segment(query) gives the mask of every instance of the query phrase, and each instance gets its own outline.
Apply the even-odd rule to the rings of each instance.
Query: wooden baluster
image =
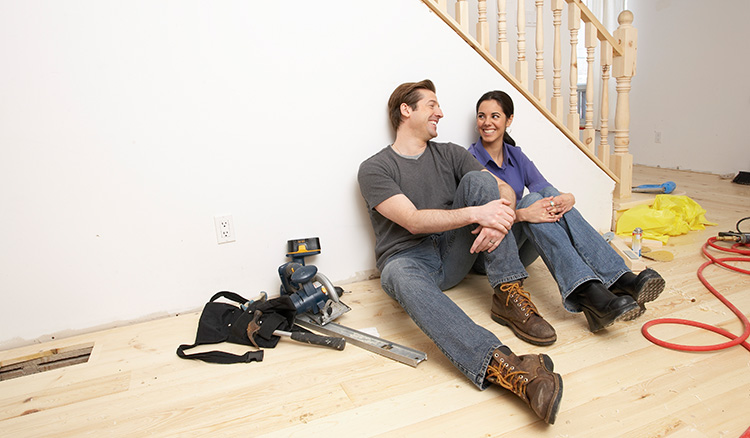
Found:
[[[580,10],[575,3],[569,3],[568,12],[568,28],[570,32],[571,57],[570,62],[570,75],[569,80],[570,86],[569,105],[569,109],[566,126],[577,138],[580,124],[577,108],[577,54],[578,32],[580,28],[581,14]]]
[[[489,52],[489,28],[487,20],[487,7],[486,0],[478,0],[478,21],[476,27],[477,36],[477,40],[480,46]]]
[[[546,82],[544,78],[544,43],[543,20],[543,8],[544,0],[535,0],[536,10],[536,39],[535,43],[536,53],[536,61],[535,65],[536,69],[536,77],[534,81],[534,96],[544,105],[546,105]]]
[[[595,59],[594,54],[595,49],[598,44],[598,33],[596,28],[591,22],[585,22],[585,43],[587,54],[587,69],[586,92],[586,102],[585,119],[582,141],[584,145],[588,147],[591,152],[595,154],[595,130],[593,122],[594,110],[594,63]]]
[[[611,46],[607,40],[601,42],[600,62],[602,71],[600,113],[600,142],[597,155],[598,157],[606,167],[609,167],[610,157],[610,146],[608,142],[609,128],[608,124],[609,110],[609,85],[610,71],[613,55]]]
[[[496,55],[497,59],[502,66],[507,69],[509,68],[509,52],[510,54],[509,44],[507,40],[506,0],[497,0],[498,28],[498,39],[496,47]]]
[[[615,122],[614,154],[612,158],[613,171],[621,181],[615,191],[615,198],[624,199],[631,197],[632,177],[632,165],[633,159],[628,150],[629,144],[629,125],[630,121],[629,108],[629,93],[631,86],[631,80],[636,72],[637,30],[632,26],[633,16],[631,11],[625,10],[618,15],[618,23],[620,24],[613,34],[614,39],[618,42],[624,54],[613,59],[613,74],[616,79],[617,100],[616,105]]]
[[[515,75],[516,77],[524,88],[528,89],[528,65],[526,59],[525,18],[524,0],[518,0],[517,5],[517,28],[518,32],[517,45],[517,59],[515,67]]]
[[[461,29],[467,33],[469,32],[469,5],[467,0],[456,0],[455,8],[456,12],[456,20],[459,25]]]
[[[433,0],[433,3],[442,11],[447,11],[447,0]]]
[[[561,61],[562,57],[561,50],[561,27],[563,3],[564,0],[552,0],[551,5],[553,13],[554,38],[553,59],[553,92],[550,107],[552,113],[558,120],[562,120],[563,110],[563,99],[561,95]]]

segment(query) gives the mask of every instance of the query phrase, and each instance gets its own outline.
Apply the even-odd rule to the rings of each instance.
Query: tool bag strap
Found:
[[[213,295],[209,302],[212,302],[219,298],[223,297],[235,302],[239,304],[243,304],[249,301],[238,294],[234,292],[228,291],[220,291]]]
[[[263,350],[253,351],[248,351],[243,355],[237,355],[221,351],[213,351],[190,354],[186,354],[184,351],[203,344],[196,343],[191,345],[184,344],[179,346],[177,350],[177,355],[184,359],[196,359],[211,363],[223,364],[244,363],[249,363],[255,361],[259,362],[263,360]]]

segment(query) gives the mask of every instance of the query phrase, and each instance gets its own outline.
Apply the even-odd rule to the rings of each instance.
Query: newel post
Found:
[[[630,122],[629,93],[631,86],[631,80],[636,72],[637,42],[637,29],[632,26],[633,20],[633,12],[625,10],[619,14],[618,19],[619,26],[613,33],[614,38],[622,48],[623,55],[614,58],[612,69],[616,82],[617,96],[615,118],[614,152],[611,162],[613,171],[621,181],[615,189],[615,198],[622,199],[631,197],[633,156],[629,153],[629,126]]]

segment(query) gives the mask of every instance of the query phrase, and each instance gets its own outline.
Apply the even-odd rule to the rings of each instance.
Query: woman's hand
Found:
[[[559,217],[566,213],[572,209],[575,203],[575,197],[570,193],[561,193],[561,194],[550,199],[548,211]]]
[[[549,197],[541,199],[535,202],[528,207],[516,211],[517,221],[523,221],[531,223],[537,223],[554,222],[559,221],[563,214],[571,210],[575,202],[574,196],[568,193],[564,193],[554,197]]]

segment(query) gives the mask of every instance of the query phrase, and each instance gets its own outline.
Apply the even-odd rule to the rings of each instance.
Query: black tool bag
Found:
[[[250,362],[263,360],[263,350],[251,350],[241,356],[221,351],[213,351],[189,354],[184,351],[200,345],[213,344],[228,342],[245,345],[253,345],[247,334],[247,326],[252,321],[256,311],[262,312],[260,319],[260,329],[254,337],[255,343],[261,348],[274,348],[279,341],[280,337],[272,334],[276,330],[290,331],[293,326],[296,310],[289,296],[285,295],[265,301],[254,302],[244,310],[239,306],[249,301],[234,292],[223,291],[215,294],[205,306],[200,317],[195,343],[191,345],[184,344],[179,346],[176,353],[180,357],[184,359],[197,359],[207,362],[225,364]],[[223,297],[237,304],[232,304],[214,301]]]

